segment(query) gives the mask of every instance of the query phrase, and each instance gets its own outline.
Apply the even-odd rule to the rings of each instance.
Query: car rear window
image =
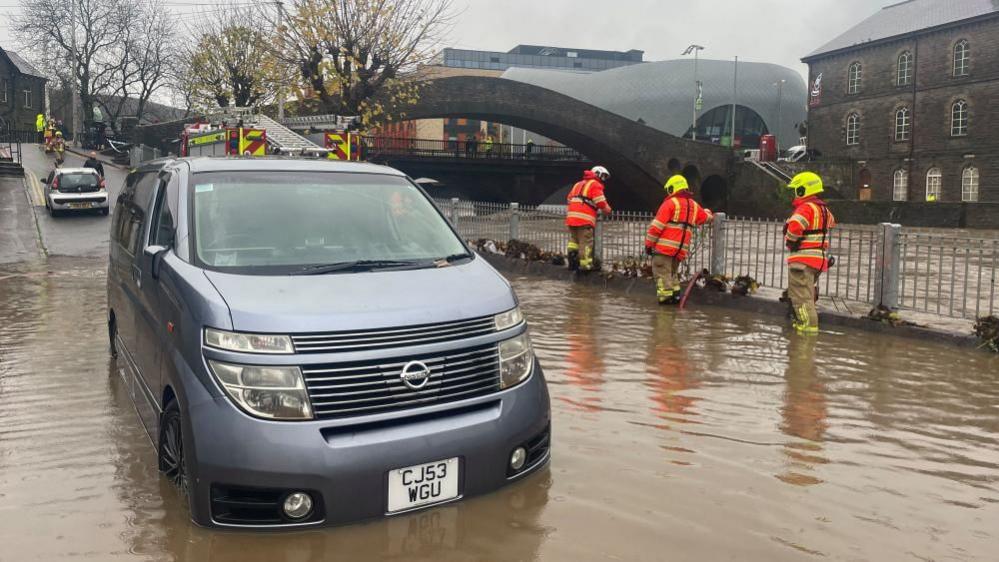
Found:
[[[59,186],[62,188],[89,187],[94,187],[98,186],[99,181],[97,176],[95,174],[85,173],[74,173],[70,174],[61,174],[59,177]]]

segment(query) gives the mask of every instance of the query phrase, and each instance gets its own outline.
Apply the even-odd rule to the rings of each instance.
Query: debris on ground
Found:
[[[719,292],[727,292],[730,279],[722,274],[711,275],[707,269],[703,269],[698,284],[699,287],[708,289]]]
[[[732,283],[731,294],[739,296],[748,296],[754,294],[758,289],[760,285],[752,276],[744,275],[735,278]]]
[[[506,243],[506,248],[505,255],[508,257],[516,258],[528,261],[541,261],[551,263],[559,261],[564,265],[565,261],[565,257],[556,252],[551,252],[545,251],[537,246],[523,241],[515,240],[511,240]]]
[[[899,313],[888,308],[882,305],[878,305],[869,312],[866,318],[870,320],[887,324],[894,327],[907,326],[916,326],[915,323],[901,319]]]
[[[621,260],[610,263],[610,270],[607,275],[608,277],[620,276],[626,278],[648,278],[652,277],[652,268],[649,260],[632,256],[629,256]]]
[[[999,353],[999,317],[995,316],[987,316],[978,318],[974,326],[975,334],[982,343],[981,347],[986,348],[996,353]]]
[[[506,253],[506,245],[490,239],[481,238],[471,242],[471,243],[479,253],[484,253],[484,252],[501,255]]]

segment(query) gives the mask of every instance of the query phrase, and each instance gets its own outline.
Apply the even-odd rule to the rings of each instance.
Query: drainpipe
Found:
[[[915,182],[915,177],[913,173],[913,166],[916,138],[916,128],[917,124],[916,113],[918,74],[918,69],[920,64],[919,49],[919,39],[918,35],[914,37],[914,46],[913,51],[914,55],[912,89],[912,117],[910,122],[911,128],[911,136],[909,142],[910,145],[908,157],[908,188],[910,193]],[[920,200],[925,202],[925,190],[926,192],[925,178],[924,179],[923,194]],[[892,190],[894,192],[894,185]]]

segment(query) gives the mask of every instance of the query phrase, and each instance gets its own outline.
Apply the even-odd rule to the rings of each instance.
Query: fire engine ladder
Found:
[[[267,143],[280,149],[282,153],[293,154],[309,153],[314,154],[324,154],[329,150],[314,143],[294,132],[278,122],[262,114],[258,114],[253,116],[257,126],[266,129]]]

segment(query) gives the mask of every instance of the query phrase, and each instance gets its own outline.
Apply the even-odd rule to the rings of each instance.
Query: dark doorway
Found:
[[[717,175],[711,175],[703,183],[701,189],[701,201],[705,207],[717,212],[727,212],[728,192],[727,180]]]
[[[858,199],[862,201],[870,201],[872,197],[871,174],[868,169],[864,168],[859,172],[858,191]]]

